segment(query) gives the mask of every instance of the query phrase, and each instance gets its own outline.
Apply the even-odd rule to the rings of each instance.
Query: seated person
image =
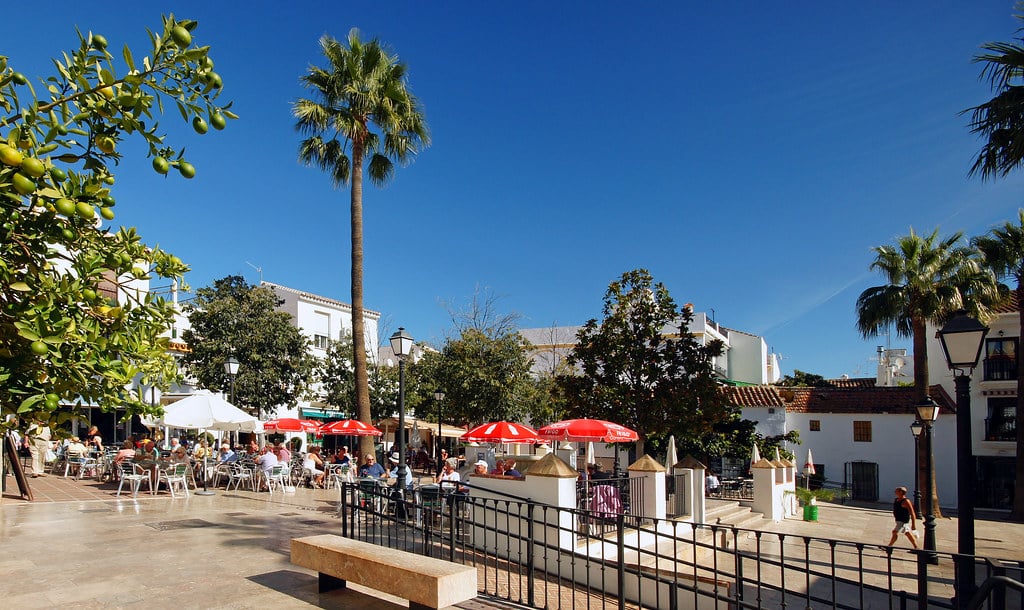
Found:
[[[380,464],[376,463],[375,456],[369,455],[365,458],[365,462],[359,469],[359,477],[386,478],[387,474],[385,470]]]
[[[313,475],[312,483],[315,487],[324,488],[325,471],[324,462],[320,454],[321,448],[318,446],[312,446],[304,457],[302,464],[304,470],[309,470]]]
[[[169,458],[172,463],[189,463],[186,446],[178,444],[170,451]]]
[[[198,441],[197,445],[193,451],[193,457],[198,461],[202,461],[211,456],[211,454],[207,440],[203,438]]]
[[[278,442],[273,451],[277,458],[279,464],[286,465],[291,461],[291,453],[284,443]]]
[[[71,436],[68,444],[65,448],[65,456],[68,458],[81,458],[86,456],[88,452],[88,449],[77,436]]]
[[[148,461],[156,461],[159,457],[159,452],[156,448],[155,440],[147,439],[137,451],[136,449],[135,462]]]
[[[391,469],[387,476],[392,479],[398,481],[398,473],[400,465],[399,462],[398,454],[392,454],[389,459]],[[413,483],[412,468],[406,465],[405,488],[410,489],[413,487]]]
[[[338,464],[342,464],[344,465],[351,464],[351,460],[349,455],[347,446],[342,446],[334,457],[334,462]]]
[[[265,445],[255,460],[256,468],[262,473],[264,481],[268,480],[273,467],[278,465],[278,459],[271,448]]]
[[[495,468],[491,469],[489,474],[494,475],[501,476],[505,474],[505,462],[501,459],[497,459],[495,463]]]
[[[221,464],[232,463],[238,461],[238,455],[233,451],[228,443],[223,443],[220,448],[220,454],[217,462]]]
[[[136,454],[135,445],[132,440],[129,439],[124,441],[121,449],[117,453],[114,458],[113,463],[118,464],[122,463],[127,460],[133,460]]]
[[[504,475],[513,477],[522,478],[523,476],[521,472],[516,469],[516,463],[515,459],[511,458],[506,458],[504,461]]]

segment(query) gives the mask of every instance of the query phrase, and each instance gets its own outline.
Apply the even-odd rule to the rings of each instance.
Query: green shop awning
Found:
[[[345,413],[339,410],[329,410],[310,408],[302,408],[301,413],[302,417],[307,418],[332,419],[345,419]]]

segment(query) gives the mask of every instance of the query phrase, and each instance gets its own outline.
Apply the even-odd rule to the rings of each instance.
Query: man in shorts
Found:
[[[906,496],[907,488],[902,486],[896,488],[893,506],[893,513],[895,520],[895,525],[888,546],[894,546],[900,533],[904,533],[914,548],[918,549],[917,540],[915,535],[916,525],[916,514],[913,505]]]

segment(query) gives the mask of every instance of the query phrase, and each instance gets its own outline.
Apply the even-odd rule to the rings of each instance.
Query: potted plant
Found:
[[[804,509],[802,518],[806,521],[817,521],[818,513],[817,500],[830,501],[838,497],[842,497],[844,493],[840,490],[822,488],[812,489],[802,487],[798,487],[793,491],[787,491],[786,494],[795,494]]]

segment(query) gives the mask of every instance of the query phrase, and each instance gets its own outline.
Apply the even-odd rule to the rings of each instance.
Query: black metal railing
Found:
[[[523,498],[503,496],[467,485],[468,492],[434,494],[434,490],[410,492],[404,499],[385,489],[370,489],[344,484],[339,507],[342,535],[477,567],[480,594],[535,608],[617,607],[636,606],[673,609],[682,607],[799,608],[952,608],[955,579],[936,573],[926,553],[883,546],[747,529],[625,515],[599,516],[611,529],[592,530],[593,511],[554,507]],[[1024,562],[974,559],[979,586],[995,576],[1018,583],[1024,580]],[[1020,608],[1024,602],[1024,589],[1014,585],[991,588],[981,608]],[[939,552],[940,565],[951,566],[962,557]]]
[[[1018,371],[1016,360],[1008,358],[986,358],[984,361],[984,381],[1016,380]]]

